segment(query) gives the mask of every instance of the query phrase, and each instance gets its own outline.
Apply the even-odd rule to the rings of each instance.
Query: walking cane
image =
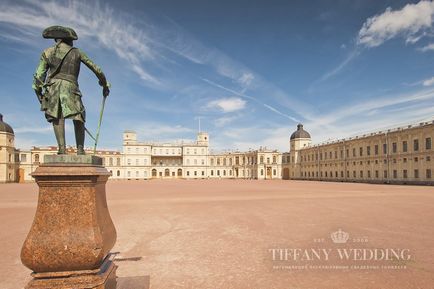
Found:
[[[96,154],[96,150],[98,142],[102,120],[105,105],[106,97],[107,96],[103,96],[101,107],[99,120],[98,124],[97,131],[95,139],[94,150],[94,155]]]
[[[101,107],[99,120],[97,130],[95,138],[85,126],[85,130],[88,134],[94,141],[94,148],[93,153],[95,156],[99,137],[102,120],[105,105],[106,97],[107,96],[103,96]]]

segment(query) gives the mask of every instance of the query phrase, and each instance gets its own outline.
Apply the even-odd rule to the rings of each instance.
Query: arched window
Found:
[[[177,174],[178,176],[182,176],[182,169],[178,169]]]
[[[165,169],[165,175],[166,177],[170,176],[170,170],[169,169]]]
[[[156,169],[152,169],[152,177],[157,177],[157,170]]]
[[[120,174],[120,170],[117,170],[117,175],[119,178]]]
[[[40,156],[39,158],[39,154],[35,154],[35,162],[39,162]]]

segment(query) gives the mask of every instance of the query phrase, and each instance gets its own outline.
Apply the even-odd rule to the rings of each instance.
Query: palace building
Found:
[[[300,123],[289,139],[289,152],[282,153],[262,147],[245,152],[236,151],[217,153],[211,151],[208,132],[199,132],[195,141],[162,143],[154,142],[142,142],[137,140],[137,134],[133,131],[124,131],[123,136],[122,151],[110,150],[99,150],[95,153],[102,158],[105,166],[112,174],[111,180],[120,180],[177,179],[201,179],[205,178],[254,179],[265,180],[280,179],[381,183],[412,184],[423,184],[434,185],[432,174],[434,168],[432,159],[433,155],[432,140],[434,136],[434,121],[408,126],[320,144],[313,145],[309,134]],[[14,147],[14,132],[10,125],[6,124],[0,114],[0,182],[21,182],[32,181],[31,173],[43,162],[45,155],[57,153],[57,147],[34,147],[29,150],[19,150]],[[74,154],[76,149],[69,147],[68,153]],[[87,150],[86,154],[93,154],[92,150]]]
[[[319,180],[324,181],[362,182],[377,183],[416,184],[434,184],[432,174],[434,167],[432,159],[434,155],[432,145],[434,134],[434,121],[432,121],[372,133],[316,145],[312,145],[310,135],[304,130],[302,125],[298,125],[297,131],[292,134],[290,140],[290,152],[282,154],[283,179]]]

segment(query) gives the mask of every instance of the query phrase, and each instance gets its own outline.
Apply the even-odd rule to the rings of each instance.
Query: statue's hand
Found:
[[[37,96],[39,102],[42,103],[42,101],[44,97],[42,93],[42,89],[39,89],[35,90],[35,92]]]
[[[109,95],[110,91],[108,86],[104,86],[103,89],[103,96],[106,97]]]

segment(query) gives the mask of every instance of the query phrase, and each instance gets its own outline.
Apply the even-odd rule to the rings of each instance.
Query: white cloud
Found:
[[[245,86],[249,86],[255,77],[254,76],[251,72],[246,72],[242,74],[242,75],[238,80],[238,82]]]
[[[207,104],[207,108],[217,108],[221,110],[226,113],[229,112],[233,112],[239,110],[244,109],[246,104],[246,101],[240,98],[233,97],[231,98],[224,98],[212,101],[211,101]]]
[[[425,80],[422,82],[423,86],[430,86],[434,85],[434,77],[431,78],[426,80]]]
[[[133,71],[137,73],[142,80],[147,81],[154,85],[160,84],[152,75],[143,68],[143,62],[154,60],[157,56],[151,48],[152,42],[146,37],[145,33],[142,29],[138,29],[130,24],[118,14],[114,15],[113,11],[106,5],[102,6],[97,2],[90,2],[68,1],[63,2],[47,1],[30,1],[28,6],[22,6],[6,2],[0,5],[0,21],[8,24],[12,24],[15,30],[29,39],[29,43],[34,40],[28,36],[41,35],[41,31],[48,26],[63,23],[68,26],[74,27],[77,32],[79,39],[86,38],[96,39],[100,45],[107,49],[114,51],[118,57],[127,62]]]
[[[418,33],[422,32],[426,29],[431,28],[433,20],[434,8],[434,3],[431,1],[421,1],[416,4],[408,4],[401,9],[393,11],[390,7],[383,13],[372,17],[366,20],[359,32],[357,42],[359,44],[368,47],[374,47],[380,45],[386,41],[399,35],[405,36],[408,42],[414,42],[419,40]]]
[[[425,46],[418,49],[419,51],[424,52],[430,51],[434,51],[434,43],[430,43],[432,44],[429,44]]]
[[[239,118],[239,116],[225,116],[215,119],[214,123],[216,127],[223,127],[231,123],[235,120]]]
[[[181,138],[181,136],[187,133],[190,134],[194,132],[194,130],[190,128],[180,125],[172,125],[159,122],[144,122],[142,123],[138,123],[131,126],[125,126],[126,129],[130,129],[136,132],[140,137],[144,137],[148,141],[153,140],[157,140],[161,141],[168,140],[172,138]]]

